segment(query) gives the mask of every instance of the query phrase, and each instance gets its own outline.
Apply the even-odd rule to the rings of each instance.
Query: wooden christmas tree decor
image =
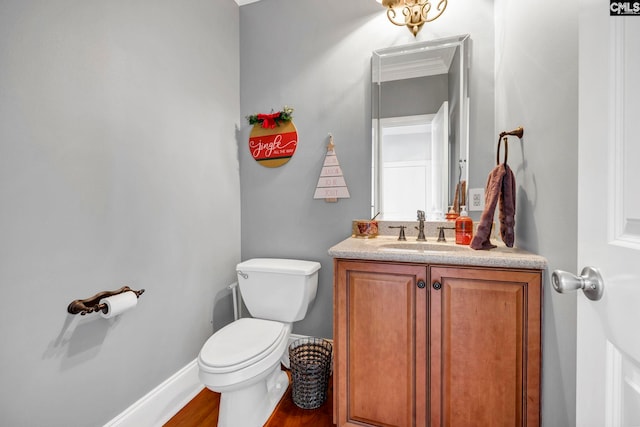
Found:
[[[326,202],[337,202],[339,198],[349,198],[350,195],[339,164],[335,151],[335,146],[333,142],[333,136],[329,133],[329,142],[323,166],[314,195],[314,199],[325,199]]]

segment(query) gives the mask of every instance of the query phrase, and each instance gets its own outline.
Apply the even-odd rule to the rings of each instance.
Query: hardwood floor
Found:
[[[272,415],[264,427],[335,427],[332,421],[333,415],[333,392],[332,379],[330,379],[327,401],[319,408],[314,410],[301,409],[294,404],[291,395],[291,385],[288,389]],[[163,427],[216,427],[219,407],[219,394],[205,388],[170,420]]]

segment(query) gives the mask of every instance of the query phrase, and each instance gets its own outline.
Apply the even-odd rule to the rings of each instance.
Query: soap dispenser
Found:
[[[456,218],[455,223],[455,230],[456,244],[466,245],[470,245],[473,235],[473,221],[468,215],[466,210],[466,206],[462,205],[460,215]]]
[[[456,211],[455,211],[453,206],[449,206],[449,209],[445,216],[445,219],[448,221],[454,222],[455,220],[459,215]]]

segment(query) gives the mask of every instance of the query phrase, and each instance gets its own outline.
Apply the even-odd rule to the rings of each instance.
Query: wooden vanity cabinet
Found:
[[[533,426],[540,426],[541,296],[541,272],[537,270],[426,265],[337,259],[335,263],[334,298],[334,420],[337,426]]]
[[[541,272],[536,270],[516,270],[492,268],[430,266],[430,327],[430,414],[431,426],[540,426],[541,331]]]
[[[426,270],[424,266],[414,265],[339,260],[335,264],[334,315],[334,407],[337,426],[416,426],[416,418],[426,419],[426,395],[427,391],[426,364],[427,357],[426,340],[417,338],[427,336],[427,303]]]

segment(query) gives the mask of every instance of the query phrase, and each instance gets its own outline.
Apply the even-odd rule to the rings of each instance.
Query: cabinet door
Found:
[[[541,302],[541,273],[536,271],[449,267],[430,267],[430,286],[431,392],[431,426],[540,426]]]
[[[334,341],[336,348],[336,369],[334,373],[336,420],[338,426],[424,426],[426,422],[427,361],[426,346],[427,325],[426,306],[427,290],[425,284],[427,267],[421,266],[338,260],[335,265],[334,302],[335,306]],[[423,339],[416,341],[416,333]]]

